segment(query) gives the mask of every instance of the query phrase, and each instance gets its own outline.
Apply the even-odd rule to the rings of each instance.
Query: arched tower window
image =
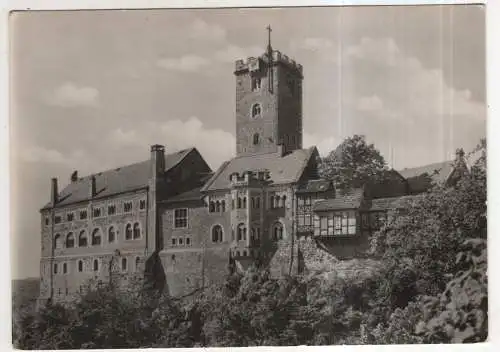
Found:
[[[246,240],[246,228],[244,224],[242,223],[238,225],[237,230],[237,239],[238,241],[242,240]]]
[[[80,247],[84,247],[88,246],[88,242],[87,235],[85,230],[84,230],[80,232],[78,242],[78,246]]]
[[[92,246],[96,246],[101,244],[101,235],[99,229],[96,228],[92,233],[91,240],[91,242]]]
[[[274,241],[278,241],[283,239],[283,225],[279,222],[278,222],[274,224],[272,230],[272,236]]]
[[[215,225],[212,229],[212,242],[216,243],[224,241],[223,240],[223,230],[221,226],[219,225]]]
[[[135,222],[133,228],[133,238],[136,239],[140,238],[141,236],[141,231],[140,226],[138,222]]]
[[[131,224],[127,224],[126,226],[125,233],[125,239],[128,240],[132,239],[132,226]]]
[[[69,232],[66,238],[66,247],[69,248],[74,248],[75,244],[75,238],[72,232]]]
[[[258,133],[254,133],[253,138],[253,143],[254,145],[258,145],[260,141],[260,138]]]
[[[251,114],[252,118],[256,118],[260,117],[260,116],[262,112],[262,108],[260,104],[259,103],[255,103],[254,105],[253,103],[251,110]]]

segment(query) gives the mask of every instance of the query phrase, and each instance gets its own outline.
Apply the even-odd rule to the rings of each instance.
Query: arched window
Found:
[[[240,209],[242,208],[242,198],[240,197],[238,197],[237,202],[237,208]]]
[[[220,212],[221,210],[221,205],[219,201],[217,201],[216,204],[216,212]]]
[[[140,238],[141,236],[141,231],[140,226],[138,222],[135,222],[133,228],[133,238],[136,239]]]
[[[246,228],[244,224],[239,224],[237,228],[237,238],[239,241],[242,240],[246,240]]]
[[[286,204],[286,196],[284,196],[286,195],[282,196],[281,200],[281,204],[280,206],[284,208]]]
[[[96,259],[94,259],[93,264],[93,271],[98,271],[99,269],[99,261]]]
[[[274,208],[279,208],[280,206],[280,196],[276,196],[274,200]]]
[[[88,246],[88,242],[87,235],[85,230],[82,230],[79,235],[78,244],[79,247],[84,247]]]
[[[135,270],[138,271],[139,271],[140,265],[140,259],[141,258],[137,257],[135,259]]]
[[[215,206],[214,202],[210,202],[209,205],[209,212],[215,212]]]
[[[223,240],[223,230],[221,226],[219,225],[215,225],[212,229],[212,242],[216,243],[218,242],[222,242]]]
[[[236,251],[236,257],[240,257],[240,252],[238,251]]]
[[[58,274],[58,265],[56,262],[53,266],[53,272],[54,274]]]
[[[278,222],[273,225],[272,232],[273,239],[274,241],[278,241],[283,239],[283,225],[279,222]]]
[[[72,232],[70,232],[66,237],[66,247],[69,248],[74,248],[75,244],[75,238]]]
[[[258,103],[254,104],[252,106],[251,112],[252,118],[256,118],[260,116],[262,111],[261,105]]]
[[[63,263],[63,274],[67,274],[68,270],[68,268],[67,263]]]
[[[243,206],[242,204],[243,209],[246,209],[247,205],[247,198],[245,197],[243,197]]]
[[[115,229],[112,225],[108,230],[108,241],[109,243],[113,243],[115,241],[116,237]]]
[[[62,240],[62,238],[60,234],[56,234],[54,237],[54,248],[57,249],[61,249],[63,245]]]
[[[92,246],[96,246],[101,245],[101,237],[100,230],[96,228],[94,230],[92,234],[91,241]]]
[[[254,145],[258,145],[260,141],[259,134],[257,133],[256,132],[253,136],[253,143]]]
[[[132,239],[132,226],[131,224],[127,224],[126,226],[125,233],[125,239],[128,240]]]
[[[247,254],[246,250],[245,251],[244,249],[242,254],[245,258],[247,255]]]
[[[83,272],[83,262],[84,261],[80,260],[78,262],[78,272]]]
[[[127,271],[127,258],[122,258],[121,263],[121,267],[122,271]]]

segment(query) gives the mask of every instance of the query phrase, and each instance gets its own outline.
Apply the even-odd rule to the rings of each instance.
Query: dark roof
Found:
[[[337,197],[332,199],[320,200],[314,203],[313,208],[314,211],[326,211],[333,210],[354,209],[358,209],[361,205],[364,195],[364,190],[360,188],[356,188],[351,190],[347,192],[339,192]]]
[[[421,176],[426,174],[431,177],[434,182],[445,182],[453,170],[454,166],[454,161],[446,161],[444,162],[440,162],[413,168],[408,168],[398,171],[404,178],[409,179]]]
[[[135,190],[146,187],[149,181],[151,170],[150,159],[144,161],[94,174],[96,181],[96,187],[97,197],[104,197],[116,194]],[[57,206],[63,206],[78,202],[84,201],[89,199],[89,194],[91,175],[79,178],[80,179],[69,184],[59,193]],[[195,148],[191,148],[165,155],[165,172],[171,169],[176,165]],[[41,209],[49,208],[51,204],[50,202]]]
[[[165,203],[171,203],[187,201],[193,201],[200,200],[202,199],[204,195],[201,191],[202,187],[198,187],[179,194],[169,198],[166,200],[162,202]]]
[[[202,191],[209,191],[226,189],[229,187],[230,177],[233,173],[242,173],[246,171],[259,170],[268,170],[270,173],[270,181],[274,184],[285,184],[297,182],[300,178],[311,157],[316,149],[312,147],[308,149],[298,149],[282,156],[277,153],[271,153],[236,157],[224,163],[207,183]]]
[[[375,211],[381,211],[393,209],[402,209],[406,208],[411,207],[414,202],[421,199],[422,195],[410,195],[408,196],[396,197],[375,199],[371,200],[371,206],[368,210]]]
[[[309,180],[305,183],[300,185],[297,191],[297,193],[315,193],[324,192],[332,188],[334,186],[333,185],[332,181],[320,179],[318,180]]]

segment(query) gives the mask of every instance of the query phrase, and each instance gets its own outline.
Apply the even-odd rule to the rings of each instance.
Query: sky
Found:
[[[391,167],[399,169],[452,159],[458,146],[470,151],[486,133],[485,10],[480,5],[461,6],[404,6],[255,9],[166,10],[128,10],[19,12],[10,16],[11,108],[10,131],[11,144],[12,258],[13,278],[36,277],[39,273],[40,243],[40,208],[50,200],[50,177],[58,177],[60,188],[68,184],[72,170],[84,175],[148,159],[150,144],[164,144],[168,153],[195,146],[214,170],[235,153],[235,95],[234,60],[262,54],[267,43],[266,25],[272,25],[272,46],[304,65],[303,106],[304,147],[315,145],[324,156],[350,135],[362,134],[381,151]]]

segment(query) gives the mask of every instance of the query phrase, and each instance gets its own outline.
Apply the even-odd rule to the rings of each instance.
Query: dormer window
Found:
[[[251,114],[252,118],[256,118],[260,117],[262,112],[262,108],[260,104],[258,103],[252,105]]]
[[[252,80],[252,91],[255,92],[260,90],[261,88],[261,78],[257,77],[253,77]]]

